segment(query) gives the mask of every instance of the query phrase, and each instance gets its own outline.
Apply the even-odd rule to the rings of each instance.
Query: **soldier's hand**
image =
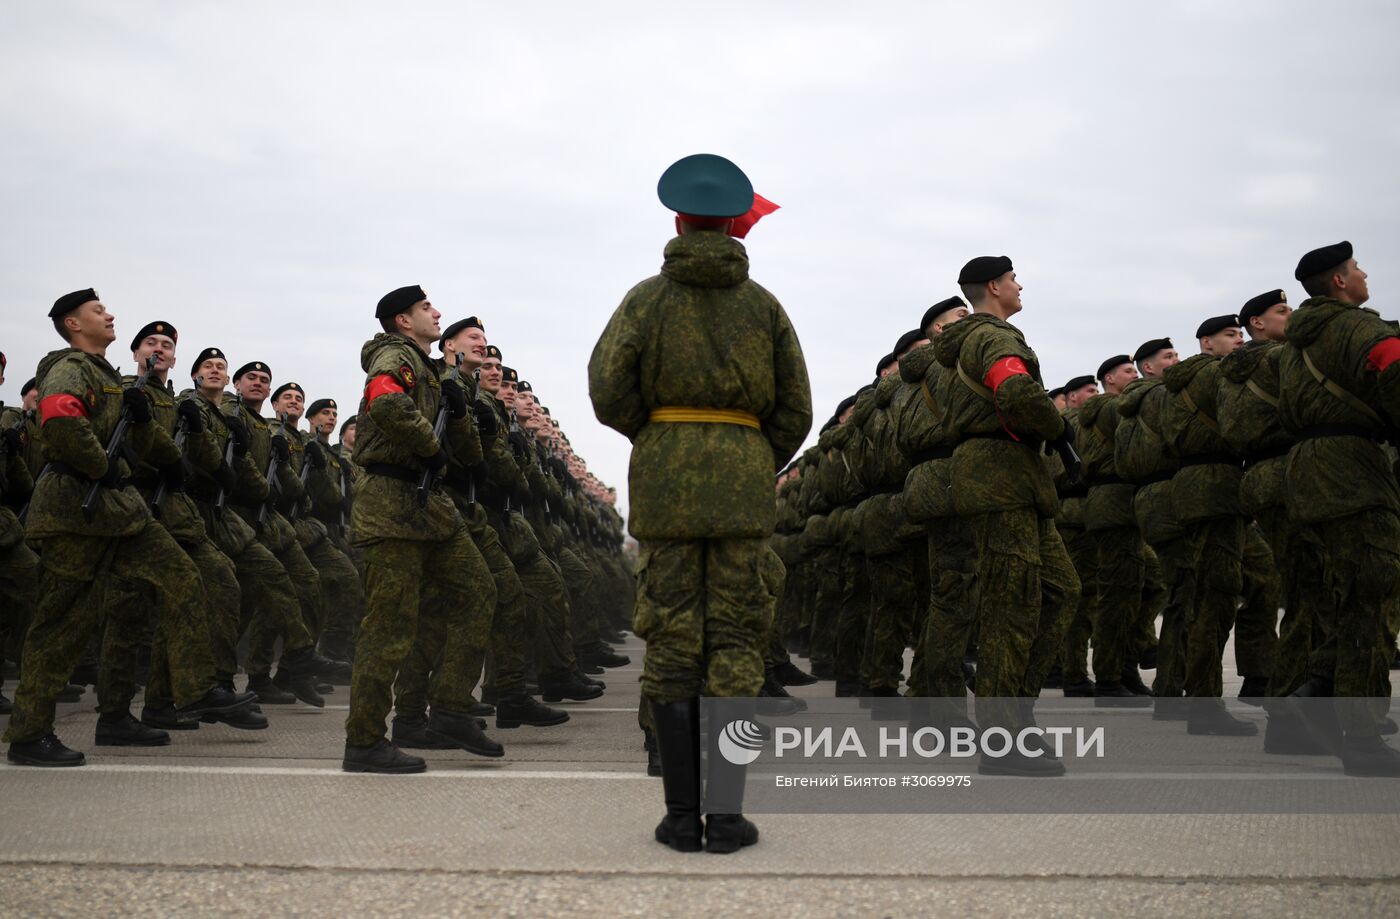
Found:
[[[312,442],[307,445],[306,450],[307,456],[314,469],[323,470],[327,468],[327,459],[323,449],[318,443]]]
[[[285,464],[290,463],[290,450],[288,441],[285,435],[279,433],[273,436],[271,440],[272,451],[280,463]]]
[[[153,419],[150,401],[142,391],[134,388],[127,388],[123,390],[122,397],[123,406],[133,424],[148,424]]]
[[[177,413],[180,420],[184,423],[186,431],[191,434],[201,434],[204,429],[202,414],[197,404],[192,399],[185,399],[178,406]]]
[[[473,404],[473,409],[477,425],[480,431],[489,435],[495,435],[499,429],[497,417],[493,409],[484,402],[478,401]]]
[[[437,452],[425,460],[428,467],[432,472],[436,473],[446,468],[448,461],[448,455],[444,447],[439,446]]]
[[[454,420],[464,418],[467,412],[467,402],[465,392],[456,380],[447,379],[442,382],[442,392],[450,415]]]
[[[14,456],[18,454],[22,447],[22,437],[18,429],[11,427],[5,429],[0,436],[10,455]]]

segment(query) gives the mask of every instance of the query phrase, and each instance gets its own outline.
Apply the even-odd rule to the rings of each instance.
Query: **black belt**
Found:
[[[1307,426],[1300,431],[1297,438],[1299,442],[1309,440],[1322,438],[1350,436],[1363,438],[1374,442],[1379,440],[1378,433],[1367,427],[1359,425],[1335,423],[1337,424],[1322,424]]]
[[[1283,444],[1270,449],[1254,452],[1247,455],[1244,462],[1244,467],[1247,469],[1253,466],[1271,459],[1282,457],[1287,455],[1291,449],[1292,444]]]
[[[1087,487],[1091,489],[1095,487],[1111,485],[1120,485],[1125,484],[1124,480],[1115,475],[1110,475],[1092,479],[1087,482]]]
[[[911,459],[912,465],[918,465],[930,461],[948,459],[952,457],[954,450],[953,445],[939,445],[916,452]]]
[[[380,463],[369,463],[363,467],[366,472],[375,475],[397,479],[407,483],[417,485],[421,483],[423,472],[409,467],[391,463]]]
[[[1195,456],[1183,458],[1180,464],[1182,468],[1205,465],[1227,465],[1239,468],[1241,464],[1239,458],[1223,454],[1203,454]]]
[[[1171,470],[1152,474],[1145,477],[1136,483],[1138,490],[1155,484],[1169,481],[1173,478],[1177,470]]]

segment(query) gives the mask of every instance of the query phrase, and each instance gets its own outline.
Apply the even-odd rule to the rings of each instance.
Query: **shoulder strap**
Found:
[[[1318,369],[1310,356],[1307,348],[1302,348],[1302,352],[1304,363],[1316,381],[1323,385],[1326,390],[1335,397],[1379,426],[1385,428],[1385,421],[1366,403],[1325,375]]]
[[[1266,392],[1253,378],[1246,381],[1246,387],[1259,398],[1274,408],[1278,408],[1280,400],[1276,397]]]
[[[934,417],[935,421],[942,422],[944,414],[934,399],[927,385],[927,381],[920,381],[920,393],[926,405]]]
[[[965,370],[959,360],[955,364],[958,377],[973,393],[983,400],[990,403],[994,403],[994,394],[992,390],[973,379]]]
[[[1219,426],[1216,420],[1201,410],[1199,408],[1187,389],[1183,388],[1181,391],[1181,397],[1183,401],[1192,414],[1200,419],[1210,430],[1218,435],[1220,432]]]

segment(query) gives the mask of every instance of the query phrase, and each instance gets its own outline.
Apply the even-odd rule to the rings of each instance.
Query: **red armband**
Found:
[[[404,387],[390,374],[382,374],[372,379],[365,389],[365,400],[367,405],[372,403],[378,397],[393,393],[405,393]]]
[[[1029,371],[1022,359],[1013,356],[999,359],[991,366],[983,380],[983,385],[991,389],[994,395],[1000,385],[1009,378],[1016,375],[1029,375]]]
[[[43,424],[54,418],[67,417],[87,417],[88,411],[84,403],[76,397],[65,393],[61,393],[44,397],[40,403],[40,412]]]
[[[1367,357],[1367,369],[1377,372],[1382,372],[1393,363],[1400,359],[1400,338],[1392,337],[1380,342],[1372,348]]]

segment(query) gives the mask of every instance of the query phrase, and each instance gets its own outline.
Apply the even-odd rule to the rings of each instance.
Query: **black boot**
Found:
[[[807,705],[805,701],[793,697],[773,673],[768,672],[758,693],[759,697],[770,700],[759,705],[759,710],[766,714],[779,715],[790,715],[807,710]]]
[[[823,680],[829,681],[835,679],[835,668],[833,663],[826,661],[817,661],[813,660],[810,669],[811,675],[820,681]]]
[[[13,709],[13,702],[2,693],[4,692],[0,692],[0,715],[7,715],[12,713]]]
[[[96,746],[163,746],[171,743],[170,735],[166,731],[144,725],[127,712],[100,714],[96,725],[95,742]]]
[[[412,716],[396,715],[391,722],[391,738],[392,744],[402,749],[426,749],[435,750],[456,749],[457,745],[446,739],[437,736],[428,731],[426,716]]]
[[[85,756],[80,752],[72,750],[61,743],[55,734],[50,733],[32,741],[11,743],[7,752],[9,762],[21,765],[52,767],[81,766],[85,764]]]
[[[701,850],[702,824],[700,814],[700,763],[698,698],[690,698],[679,702],[663,704],[648,700],[651,706],[657,750],[661,762],[663,783],[667,813],[655,830],[655,839],[679,852],[696,852]]]
[[[1375,777],[1393,777],[1400,776],[1400,752],[1384,743],[1378,736],[1359,737],[1345,736],[1341,756],[1345,774],[1352,776]]]
[[[1063,689],[1063,676],[1062,669],[1057,666],[1049,671],[1042,684],[1042,689]]]
[[[1253,706],[1262,707],[1269,693],[1269,678],[1258,676],[1245,676],[1238,697],[1240,701]]]
[[[212,724],[220,723],[239,730],[262,730],[269,727],[269,721],[256,704],[230,712],[222,713],[208,713],[202,716],[201,723]]]
[[[427,725],[429,733],[452,742],[455,746],[480,756],[496,758],[504,755],[504,747],[484,734],[479,722],[475,717],[465,713],[441,709],[434,707],[430,714]]]
[[[1063,695],[1067,698],[1077,697],[1090,698],[1096,696],[1096,688],[1094,682],[1086,679],[1065,684],[1063,691]]]
[[[644,729],[644,749],[647,754],[647,775],[651,777],[662,777],[662,767],[654,735],[649,729]]]
[[[1270,711],[1265,729],[1264,748],[1265,753],[1279,755],[1326,755],[1331,752],[1326,744],[1312,732],[1296,713],[1289,711]]]
[[[1295,706],[1300,719],[1314,739],[1325,747],[1331,755],[1341,756],[1344,744],[1340,721],[1333,700],[1334,685],[1332,680],[1313,677],[1306,681],[1290,695],[1288,704]]]
[[[496,728],[501,729],[510,729],[525,725],[543,727],[560,725],[570,720],[570,715],[565,711],[548,707],[527,694],[519,693],[505,696],[499,700],[496,710]]]
[[[1137,695],[1148,697],[1152,697],[1152,691],[1143,681],[1136,665],[1129,665],[1124,668],[1122,676],[1122,685]]]
[[[965,686],[968,692],[976,694],[976,665],[975,661],[964,659],[961,664],[961,669]]]
[[[1137,666],[1141,669],[1149,670],[1153,670],[1157,669],[1158,647],[1156,644],[1152,644],[1141,653]]]
[[[426,772],[426,763],[422,758],[404,753],[386,739],[381,739],[371,746],[363,747],[346,744],[342,765],[343,771],[358,773],[391,774],[410,774]]]
[[[799,686],[810,685],[819,681],[816,677],[803,671],[789,660],[777,666],[773,672],[777,679],[785,686]]]
[[[494,704],[483,701],[471,704],[468,708],[467,713],[475,717],[480,718],[488,717],[494,714],[496,710]]]
[[[630,658],[616,653],[611,649],[605,646],[592,649],[579,657],[579,664],[585,663],[604,668],[615,668],[625,666],[630,663]]]
[[[705,816],[705,848],[707,852],[725,854],[738,851],[741,847],[755,845],[759,838],[759,831],[756,825],[739,813],[723,814],[711,813]]]
[[[297,697],[292,693],[281,688],[266,674],[256,674],[248,676],[247,689],[257,694],[259,704],[276,705],[291,705],[296,703]]]
[[[569,673],[562,677],[541,677],[540,685],[542,698],[546,702],[556,702],[565,699],[576,701],[585,701],[597,698],[603,694],[603,689],[591,683],[586,683],[578,673]]]
[[[208,690],[199,700],[176,709],[177,717],[183,720],[197,720],[206,713],[226,713],[253,704],[257,699],[256,693],[238,693],[217,684]]]
[[[1167,696],[1153,696],[1153,720],[1160,721],[1186,721],[1188,716],[1188,700],[1178,694]]]
[[[80,701],[85,692],[85,688],[81,685],[71,683],[66,685],[64,689],[60,691],[55,700],[56,702],[67,703],[74,703]]]
[[[1258,733],[1256,725],[1250,722],[1239,719],[1228,713],[1221,699],[1200,697],[1187,700],[1187,730],[1189,734],[1198,735],[1227,736],[1251,736]]]
[[[1119,681],[1101,681],[1095,683],[1094,699],[1096,707],[1119,707],[1152,708],[1152,700],[1150,696],[1143,696],[1134,692]]]
[[[297,700],[317,708],[323,708],[325,704],[324,698],[317,690],[316,685],[318,681],[315,675],[300,670],[289,670],[285,665],[279,665],[278,671],[272,680],[274,686],[289,693]]]
[[[180,720],[172,703],[153,707],[149,705],[143,707],[140,718],[141,724],[154,728],[158,728],[165,731],[180,730],[198,730],[200,721],[184,721]]]

